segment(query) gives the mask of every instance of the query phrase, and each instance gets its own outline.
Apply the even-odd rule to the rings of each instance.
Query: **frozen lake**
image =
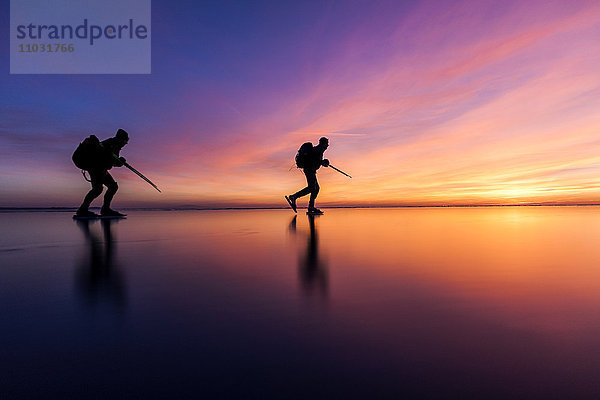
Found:
[[[302,212],[295,218],[291,210],[259,210],[131,212],[126,220],[76,222],[65,212],[28,212],[0,213],[0,326],[1,364],[0,398],[12,398],[304,398],[478,398],[583,399],[600,398],[600,207],[495,207],[467,208],[334,209],[312,219]]]

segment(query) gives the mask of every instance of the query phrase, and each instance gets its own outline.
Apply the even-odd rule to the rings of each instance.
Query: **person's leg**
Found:
[[[114,196],[118,189],[117,183],[109,173],[107,172],[104,178],[104,183],[107,187],[107,191],[104,198],[104,203],[101,210],[101,215],[106,216],[119,217],[123,217],[127,214],[123,214],[117,211],[112,210],[110,207],[111,202]]]
[[[316,176],[316,171],[310,171],[313,173],[307,174],[306,174],[308,185],[308,187],[310,191],[309,208],[314,208],[314,204],[320,189]]]
[[[110,205],[114,196],[118,189],[118,184],[110,174],[110,173],[106,172],[105,177],[104,175],[103,183],[107,188],[104,198],[104,202],[102,208],[105,209],[110,209]]]
[[[77,212],[79,214],[84,214],[89,212],[89,207],[94,199],[98,197],[102,193],[103,187],[103,175],[104,171],[93,170],[95,171],[89,171],[92,188],[86,195],[82,203]]]
[[[295,200],[308,194],[311,193],[311,190],[309,186],[307,186],[301,190],[289,196],[291,199]]]
[[[303,171],[307,180],[307,186],[299,191],[289,196],[290,198],[294,200],[298,198],[302,197],[311,193],[312,190],[311,185],[311,181],[313,176],[314,176],[316,181],[316,171],[306,170],[307,169],[303,170]]]

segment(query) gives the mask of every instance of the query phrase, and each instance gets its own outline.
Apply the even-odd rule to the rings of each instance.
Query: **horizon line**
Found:
[[[374,209],[397,208],[472,208],[495,207],[573,207],[600,206],[600,203],[564,203],[554,204],[532,203],[530,204],[468,204],[446,205],[365,205],[343,206],[321,206],[321,208],[328,209]],[[122,210],[133,211],[207,211],[230,210],[282,210],[291,208],[284,206],[260,206],[254,207],[248,206],[214,207],[192,206],[167,206],[163,207],[121,207]],[[78,207],[50,206],[52,207],[6,207],[0,206],[0,212],[24,212],[28,211],[35,212],[67,212],[76,211]],[[98,209],[101,207],[89,207],[92,209]],[[308,207],[298,207],[298,209],[305,209]]]

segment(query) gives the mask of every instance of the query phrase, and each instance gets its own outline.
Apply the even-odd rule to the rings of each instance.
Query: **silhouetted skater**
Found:
[[[308,209],[308,214],[322,214],[323,212],[315,207],[315,200],[319,192],[320,188],[317,181],[316,172],[321,166],[329,167],[329,160],[323,158],[324,151],[328,148],[329,142],[326,137],[320,137],[318,145],[313,147],[310,142],[304,143],[301,147],[296,157],[296,163],[299,168],[302,168],[307,180],[307,187],[291,195],[284,197],[292,208],[296,213],[296,200],[301,197],[310,194]]]
[[[110,205],[113,198],[118,189],[117,183],[108,171],[114,166],[119,167],[125,165],[126,160],[122,157],[116,159],[114,155],[118,156],[121,149],[128,143],[129,139],[128,133],[124,129],[119,129],[114,137],[105,140],[101,142],[93,135],[86,139],[78,148],[73,156],[73,160],[77,166],[89,172],[92,189],[88,192],[83,201],[76,214],[77,216],[92,217],[98,215],[89,211],[89,207],[94,199],[98,197],[103,191],[103,186],[107,187],[101,212],[102,216],[123,216],[125,215],[111,209]]]

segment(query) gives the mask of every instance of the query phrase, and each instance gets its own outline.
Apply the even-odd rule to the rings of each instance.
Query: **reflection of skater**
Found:
[[[95,232],[90,229],[90,224],[97,222],[93,220],[78,220],[77,224],[84,236],[88,247],[87,254],[80,264],[77,282],[83,297],[87,303],[95,305],[100,301],[105,299],[120,308],[125,305],[125,286],[121,275],[114,261],[115,243],[112,236],[111,225],[119,220],[111,219],[103,219],[101,221],[104,240],[102,241]]]
[[[315,201],[320,189],[316,175],[317,170],[322,166],[326,167],[329,166],[329,160],[323,158],[324,151],[328,148],[329,142],[326,137],[319,138],[319,144],[313,147],[311,143],[308,142],[302,145],[296,157],[296,165],[300,168],[302,168],[307,180],[307,187],[295,193],[285,197],[292,209],[296,212],[296,200],[310,193],[310,197],[307,212],[313,214],[322,214],[321,210],[315,208]]]
[[[309,295],[317,291],[324,297],[328,294],[328,275],[326,266],[319,256],[318,251],[319,245],[315,221],[316,215],[308,215],[309,229],[309,233],[307,247],[305,253],[299,258],[299,280],[306,294]],[[289,231],[294,234],[297,232],[296,225],[297,216],[294,216],[289,225]]]

